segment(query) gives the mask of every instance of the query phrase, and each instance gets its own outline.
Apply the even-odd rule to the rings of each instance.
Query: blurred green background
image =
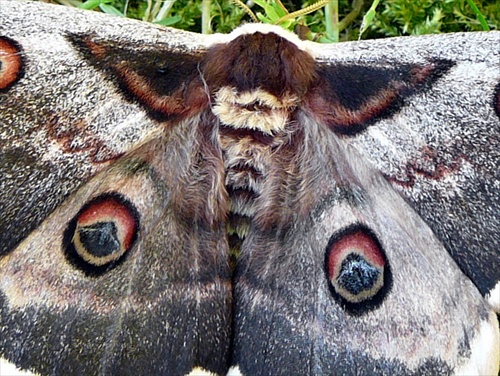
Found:
[[[366,26],[361,39],[368,39],[397,36],[484,30],[486,25],[491,29],[500,29],[500,0],[445,0],[441,1],[415,0],[368,1],[364,0],[336,0],[332,2],[338,21],[333,23],[339,41],[358,40],[364,15],[374,16],[369,22],[365,22]],[[52,2],[119,15],[197,32],[229,32],[242,23],[252,21],[249,15],[233,1],[201,0],[171,0],[167,1],[145,0],[53,0]],[[324,8],[320,8],[312,13],[295,18],[291,28],[297,24],[306,25],[312,33],[308,38],[317,40],[325,34],[327,26]],[[305,7],[313,5],[316,1],[306,1],[282,0],[284,7],[290,12],[297,11]],[[251,1],[242,2],[255,13],[267,14],[263,8]],[[375,13],[368,11],[376,4]]]

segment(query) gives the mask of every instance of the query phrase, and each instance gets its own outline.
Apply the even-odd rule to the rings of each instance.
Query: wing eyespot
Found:
[[[331,237],[326,250],[325,259],[327,279],[333,296],[347,311],[358,314],[374,308],[379,305],[387,293],[391,283],[390,267],[382,246],[375,234],[365,226],[360,224],[355,224],[336,233]]]
[[[21,46],[16,42],[9,38],[0,36],[0,92],[9,90],[22,76],[24,65]]]
[[[139,214],[134,205],[122,195],[114,192],[110,192],[99,196],[86,203],[69,224],[64,234],[63,247],[67,258],[74,266],[88,274],[99,275],[122,262],[133,246],[137,238],[139,230]]]

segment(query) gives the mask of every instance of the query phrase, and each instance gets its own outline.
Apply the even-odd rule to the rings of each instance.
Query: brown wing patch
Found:
[[[426,65],[401,65],[396,68],[388,67],[376,67],[356,65],[326,65],[319,68],[320,79],[307,98],[305,105],[309,110],[311,114],[325,123],[337,134],[348,135],[354,135],[361,132],[376,121],[390,116],[397,112],[404,104],[406,99],[414,94],[427,89],[440,77],[452,67],[455,63],[445,60],[431,62]]]
[[[202,52],[178,52],[160,48],[139,50],[130,46],[125,43],[119,44],[115,42],[101,41],[90,35],[69,35],[68,39],[83,55],[86,59],[98,69],[107,73],[109,77],[117,83],[124,96],[131,101],[135,101],[143,105],[150,115],[157,120],[170,120],[179,116],[187,116],[195,113],[208,104],[208,98],[204,91],[202,82],[199,78],[198,66],[203,56]]]

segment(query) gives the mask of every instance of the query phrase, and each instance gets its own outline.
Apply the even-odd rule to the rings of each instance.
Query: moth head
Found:
[[[316,64],[312,55],[302,49],[282,35],[275,31],[266,33],[256,31],[249,33],[243,33],[227,43],[213,45],[208,51],[202,66],[202,73],[209,87],[216,90],[224,86],[233,87],[240,93],[251,92],[258,89],[268,92],[278,98],[291,95],[302,97],[316,80]]]

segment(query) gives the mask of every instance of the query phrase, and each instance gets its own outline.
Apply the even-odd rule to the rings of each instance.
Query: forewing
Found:
[[[125,101],[114,83],[104,79],[105,73],[91,68],[92,62],[85,60],[75,44],[70,43],[71,35],[94,35],[113,41],[118,45],[124,40],[129,44],[135,44],[139,54],[154,47],[158,53],[172,51],[189,45],[194,49],[199,48],[191,34],[179,34],[125,20],[117,28],[115,19],[61,7],[47,7],[43,4],[2,1],[0,12],[2,19],[0,30],[2,37],[2,82],[0,95],[2,164],[2,195],[0,205],[3,214],[0,220],[2,253],[16,245],[33,229],[69,194],[93,175],[145,138],[159,126],[148,118],[137,104]]]

